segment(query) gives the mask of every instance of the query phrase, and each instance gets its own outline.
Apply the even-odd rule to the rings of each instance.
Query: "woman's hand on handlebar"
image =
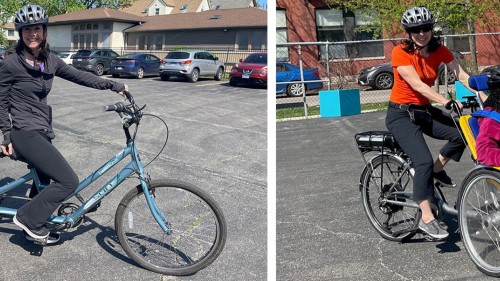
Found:
[[[128,89],[128,85],[126,84],[124,84],[124,88],[125,87],[123,91],[119,92],[118,95],[119,93],[122,97],[127,98],[124,92],[128,92],[129,91]]]
[[[1,149],[3,154],[7,156],[10,156],[12,153],[12,143],[11,143],[6,147],[5,145],[1,145]]]
[[[451,110],[457,110],[462,111],[463,109],[463,105],[460,101],[456,100],[450,100],[443,104],[447,110],[453,109]]]

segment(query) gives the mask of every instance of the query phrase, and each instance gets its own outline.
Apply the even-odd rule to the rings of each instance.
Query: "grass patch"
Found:
[[[276,109],[276,118],[277,120],[289,118],[300,117],[305,117],[304,110],[304,106],[293,106],[295,107],[281,108]],[[361,105],[361,111],[369,111],[386,110],[389,102],[380,102],[378,103],[369,103]],[[308,106],[308,116],[312,116],[319,115],[319,106]]]

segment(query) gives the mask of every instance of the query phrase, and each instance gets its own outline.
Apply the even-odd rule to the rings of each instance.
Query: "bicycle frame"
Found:
[[[69,228],[73,226],[77,220],[84,215],[94,206],[110,193],[119,185],[135,172],[138,175],[147,203],[152,214],[159,225],[167,234],[172,230],[167,226],[168,220],[156,204],[149,188],[148,179],[144,172],[144,168],[140,160],[137,149],[133,141],[128,137],[127,145],[124,149],[106,163],[80,182],[77,189],[65,199],[65,201],[73,197],[79,199],[82,205],[70,214],[62,216],[53,216],[49,217],[48,221],[56,224],[65,225]],[[123,160],[129,155],[132,157],[129,163],[85,202],[79,194],[79,193]],[[0,188],[0,194],[2,194],[33,180],[38,188],[43,189],[41,185],[35,170],[31,169],[27,174],[1,187]],[[15,216],[18,209],[9,208],[0,206],[0,215]]]

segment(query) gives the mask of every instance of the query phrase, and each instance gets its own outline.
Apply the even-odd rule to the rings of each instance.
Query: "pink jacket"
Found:
[[[500,166],[500,123],[493,119],[489,118],[479,118],[478,123],[480,127],[479,133],[476,139],[476,143],[477,159],[480,164],[491,166]],[[487,110],[492,110],[492,108],[484,108]]]

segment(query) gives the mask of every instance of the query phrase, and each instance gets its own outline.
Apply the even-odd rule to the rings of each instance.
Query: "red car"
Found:
[[[230,80],[229,84],[232,86],[236,86],[240,83],[252,84],[259,85],[267,86],[267,53],[255,53],[250,55],[244,60],[240,60],[240,62],[232,67],[230,74]]]

